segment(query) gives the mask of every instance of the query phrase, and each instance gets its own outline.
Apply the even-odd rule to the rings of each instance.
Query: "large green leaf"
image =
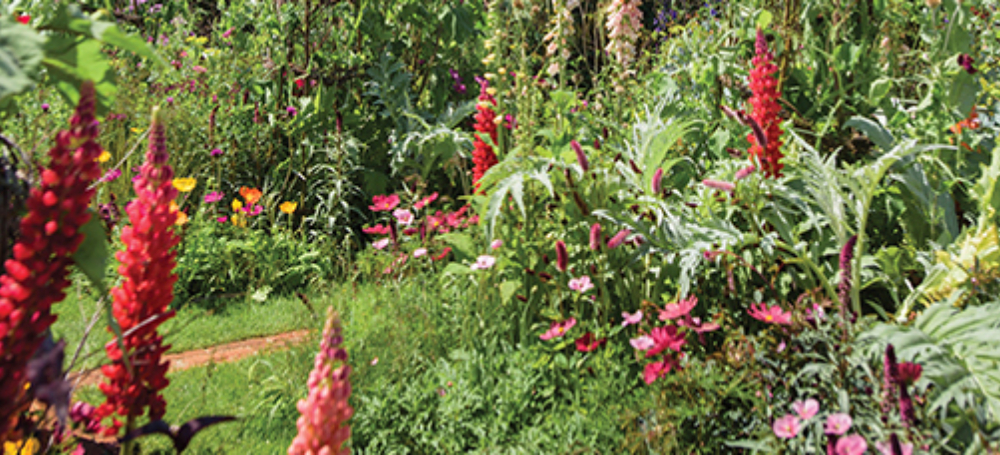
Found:
[[[0,99],[19,93],[30,88],[33,84],[32,76],[42,59],[44,38],[32,29],[24,25],[14,22],[8,18],[0,18]]]
[[[100,290],[105,289],[104,282],[107,260],[109,256],[105,232],[99,217],[91,210],[91,219],[79,229],[84,237],[82,242],[72,257],[78,269]]]

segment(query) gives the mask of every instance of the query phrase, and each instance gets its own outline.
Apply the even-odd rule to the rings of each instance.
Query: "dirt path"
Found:
[[[310,330],[298,330],[270,336],[255,338],[177,353],[167,354],[164,358],[170,362],[169,372],[174,372],[204,365],[211,362],[220,363],[233,362],[256,354],[262,351],[279,349],[309,341]],[[75,382],[79,378],[78,387],[95,386],[104,378],[99,369],[93,369],[70,377],[70,381]]]

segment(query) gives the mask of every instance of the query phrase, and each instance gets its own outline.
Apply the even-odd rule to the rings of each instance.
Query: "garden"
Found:
[[[0,0],[0,438],[4,455],[37,454],[753,454],[1000,454],[1000,13],[995,0],[78,0]]]

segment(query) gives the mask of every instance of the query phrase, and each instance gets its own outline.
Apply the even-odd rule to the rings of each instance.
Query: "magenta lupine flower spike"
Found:
[[[589,245],[590,249],[595,251],[600,249],[601,239],[601,227],[599,223],[595,223],[591,226],[589,240]]]
[[[558,240],[555,245],[556,255],[556,263],[557,269],[561,272],[565,272],[568,267],[568,254],[565,243],[561,240]]]
[[[575,140],[571,140],[570,144],[575,153],[577,157],[578,163],[582,169],[585,174],[589,169],[589,162],[579,142]]]
[[[20,239],[12,246],[13,257],[4,262],[5,275],[0,276],[0,442],[5,441],[16,423],[17,417],[29,404],[25,388],[26,366],[41,343],[44,333],[56,319],[50,310],[52,304],[61,301],[65,296],[63,291],[70,283],[67,277],[71,257],[84,239],[79,230],[91,217],[87,210],[95,190],[89,188],[102,172],[96,160],[102,151],[96,140],[100,127],[95,117],[95,90],[92,82],[86,82],[81,86],[79,103],[70,123],[70,129],[59,132],[55,138],[55,144],[48,154],[50,158],[47,167],[41,170],[39,186],[31,190],[26,201],[28,212],[20,224]]]
[[[297,407],[300,413],[297,423],[298,433],[288,450],[288,455],[323,454],[350,454],[350,449],[345,445],[350,436],[350,429],[348,422],[354,412],[348,401],[351,391],[351,385],[348,378],[351,368],[347,363],[348,353],[340,346],[343,342],[342,331],[338,316],[332,307],[328,311],[328,316],[323,333],[319,351],[315,357],[314,368],[309,377],[308,382],[309,393],[305,399],[299,401]]]
[[[852,262],[854,255],[854,251],[857,240],[857,235],[854,235],[847,241],[841,250],[839,264],[841,272],[841,278],[838,287],[838,295],[842,309],[841,315],[844,316],[850,304],[851,278],[852,270]]]

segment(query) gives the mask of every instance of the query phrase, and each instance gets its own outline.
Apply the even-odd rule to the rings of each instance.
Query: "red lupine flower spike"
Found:
[[[12,247],[13,257],[3,263],[6,274],[0,276],[0,441],[4,441],[16,423],[17,417],[30,401],[25,392],[26,366],[42,341],[43,334],[57,318],[50,311],[51,305],[65,298],[63,290],[70,284],[67,275],[72,255],[83,240],[80,228],[91,216],[87,211],[94,193],[89,187],[102,174],[97,160],[102,148],[96,142],[99,130],[95,115],[95,93],[93,82],[85,82],[81,87],[79,104],[70,122],[71,128],[56,135],[56,143],[49,152],[50,162],[41,172],[40,185],[31,190],[26,202],[28,213],[20,224],[21,239]]]
[[[783,166],[780,162],[782,156],[780,149],[782,144],[780,137],[783,133],[780,127],[780,119],[778,115],[781,109],[777,101],[781,95],[777,90],[777,82],[773,74],[779,70],[773,62],[773,56],[768,49],[766,37],[762,31],[758,28],[756,42],[756,56],[751,60],[754,66],[750,74],[750,88],[753,94],[750,100],[751,108],[750,118],[754,122],[749,122],[755,131],[746,136],[751,145],[749,152],[753,158],[760,163],[761,170],[769,177],[780,177]]]
[[[173,272],[176,261],[175,247],[180,239],[172,230],[177,216],[170,208],[170,203],[178,193],[172,184],[173,170],[167,163],[168,155],[165,145],[165,126],[158,112],[154,109],[146,161],[134,185],[137,197],[127,208],[131,225],[122,228],[122,241],[126,250],[118,252],[116,256],[120,263],[119,272],[124,278],[121,286],[112,290],[113,313],[125,336],[124,340],[114,340],[105,346],[112,363],[101,368],[109,382],[99,385],[107,400],[97,410],[98,418],[104,418],[115,414],[132,420],[144,414],[148,407],[150,420],[162,419],[166,409],[166,403],[161,392],[169,382],[165,377],[169,364],[161,359],[168,347],[156,330],[161,323],[175,315],[166,309],[173,299],[173,286],[178,277]],[[113,435],[117,433],[122,424],[115,418],[105,433]],[[128,365],[123,360],[123,355],[128,355]]]
[[[497,104],[495,99],[487,92],[488,82],[484,79],[476,77],[481,86],[481,92],[478,105],[476,107],[477,113],[474,117],[476,121],[474,129],[478,133],[474,135],[473,168],[473,182],[477,192],[479,188],[479,182],[483,176],[490,168],[498,163],[498,159],[491,145],[487,144],[481,137],[482,133],[488,134],[494,144],[498,142],[498,136],[496,120],[496,115],[491,106]]]

